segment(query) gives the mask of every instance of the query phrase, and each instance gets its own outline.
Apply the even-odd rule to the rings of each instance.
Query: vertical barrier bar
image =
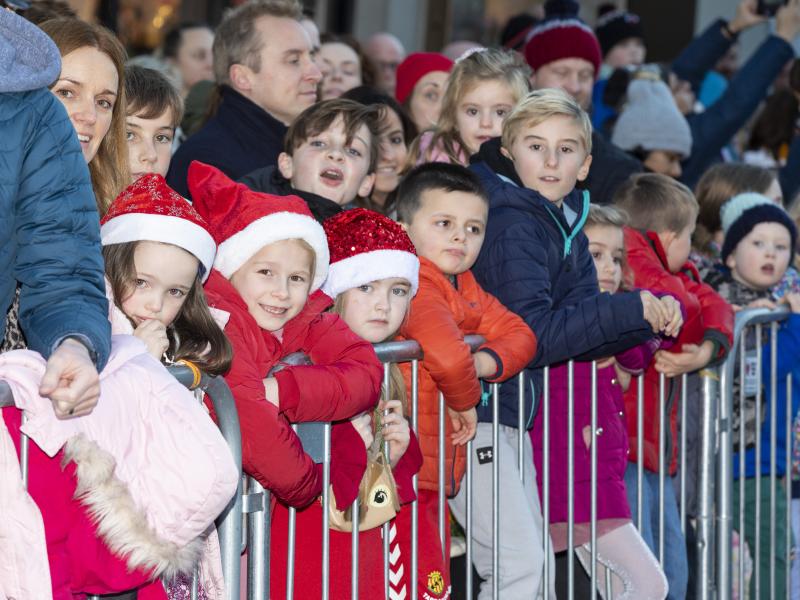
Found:
[[[591,588],[590,599],[595,600],[597,589],[597,475],[597,445],[602,432],[598,430],[597,415],[597,362],[592,360],[591,368],[591,467],[590,527],[591,555],[591,566],[590,570]]]
[[[325,423],[324,428],[324,452],[323,469],[322,536],[322,600],[328,600],[329,596],[330,541],[329,536],[330,472],[331,444],[331,423]]]
[[[705,368],[699,374],[702,379],[701,422],[699,456],[700,470],[699,474],[698,491],[697,540],[696,542],[697,558],[696,597],[700,600],[712,600],[713,552],[713,522],[715,430],[717,412],[718,378],[716,373]]]
[[[637,480],[637,528],[641,533],[642,529],[643,496],[644,462],[644,450],[643,446],[644,426],[644,372],[637,378]]]
[[[665,396],[665,374],[659,373],[659,418],[658,441],[658,486],[659,492],[658,515],[658,530],[659,534],[658,551],[658,557],[662,570],[664,565],[664,508],[665,486],[665,469],[669,468],[671,461],[671,456],[665,460],[665,441],[666,431],[669,431],[669,423],[665,423],[666,417],[665,405],[666,401]]]
[[[523,484],[525,480],[524,471],[524,450],[525,420],[524,416],[525,408],[525,373],[523,369],[518,376],[518,430],[517,459],[520,480]]]
[[[360,519],[359,502],[359,497],[352,502],[352,519],[353,527],[351,535],[351,598],[359,598],[359,523]]]
[[[248,600],[267,600],[270,594],[269,587],[269,533],[270,529],[268,492],[253,478],[248,478],[247,504],[245,508],[248,528],[247,594]]]
[[[411,537],[411,572],[408,578],[412,600],[417,600],[418,594],[418,587],[417,583],[418,573],[418,502],[416,499],[411,505],[412,526]],[[418,386],[419,364],[418,360],[412,360],[411,414],[411,425],[415,435],[418,435]],[[414,473],[412,481],[415,497],[418,491],[418,476]],[[468,537],[468,545],[471,543]]]
[[[20,433],[20,456],[21,478],[25,489],[27,490],[28,486],[29,460],[29,439],[27,435],[21,432]],[[23,412],[21,416],[21,426],[25,424],[27,420],[27,415]]]
[[[760,567],[761,545],[760,531],[762,500],[760,481],[761,475],[761,462],[762,458],[761,451],[761,431],[760,418],[762,407],[762,367],[761,362],[763,358],[762,345],[762,325],[758,322],[755,327],[756,335],[756,377],[757,385],[756,406],[757,424],[756,428],[755,469],[755,552],[753,557],[755,584],[755,598],[761,598],[761,571]],[[740,477],[744,477],[744,473],[740,473]]]
[[[382,529],[383,552],[384,572],[384,589],[385,597],[388,598],[390,593],[390,526],[388,522],[383,524]],[[390,400],[390,373],[391,363],[385,362],[383,365],[383,396],[386,401]],[[389,442],[385,441],[383,449],[387,463],[391,466],[390,457],[390,451]],[[388,410],[384,410],[383,416],[388,415]]]
[[[574,420],[574,363],[571,359],[568,363],[568,413],[567,424],[568,428],[567,435],[568,467],[568,488],[567,493],[568,505],[567,510],[568,514],[567,551],[568,581],[568,600],[574,600],[574,449],[575,443]]]
[[[198,600],[199,575],[198,570],[199,572],[199,567],[195,567],[192,574],[192,578],[190,592],[190,600]]]
[[[500,549],[499,536],[499,406],[500,402],[499,391],[499,384],[493,383],[492,388],[492,400],[493,404],[492,413],[492,458],[492,576],[492,600],[499,600],[499,553]]]
[[[792,510],[791,503],[791,497],[792,449],[792,431],[793,425],[792,404],[792,373],[787,373],[786,386],[786,412],[785,417],[786,425],[785,438],[786,442],[785,455],[786,466],[785,471],[785,493],[786,511],[784,525],[786,533],[785,554],[787,567],[785,571],[785,579],[786,590],[791,590],[791,578],[792,572],[791,565],[792,535],[791,514]]]
[[[445,513],[444,509],[445,497],[445,403],[443,394],[439,391],[438,402],[439,406],[438,411],[439,416],[438,427],[438,523],[440,542],[443,559],[445,556]]]
[[[289,507],[288,514],[288,529],[287,558],[286,593],[286,600],[293,600],[294,595],[295,549],[296,523],[296,509],[293,507]],[[328,492],[323,483],[323,499],[327,498]],[[293,423],[292,428],[296,433],[298,427]]]
[[[769,512],[769,556],[770,560],[769,575],[770,598],[776,598],[776,567],[775,562],[777,553],[776,542],[777,494],[777,476],[776,471],[777,459],[777,341],[778,323],[774,320],[770,325],[770,347],[771,351],[770,374],[770,397],[768,406],[770,414],[770,472],[769,481],[770,485]],[[787,438],[786,443],[790,443],[790,438]],[[757,521],[756,528],[761,525]],[[790,536],[791,529],[786,532]],[[792,402],[788,397],[786,402]]]
[[[743,548],[742,542],[745,538],[745,505],[746,501],[745,474],[746,469],[745,456],[746,440],[745,415],[745,395],[746,351],[747,329],[743,329],[740,344],[740,352],[739,421],[739,505],[739,532],[740,548]],[[739,584],[740,595],[743,594],[745,583],[745,569],[744,552],[739,552]]]
[[[686,530],[687,515],[686,500],[686,457],[687,435],[686,427],[687,419],[687,400],[688,374],[684,373],[681,377],[680,426],[680,445],[679,449],[680,471],[680,491],[679,495],[680,503],[680,515],[681,531],[685,538]]]
[[[543,430],[543,471],[541,475],[543,479],[543,496],[542,500],[543,524],[544,566],[543,583],[543,589],[547,592],[550,588],[550,538],[549,534],[550,516],[550,433],[549,429],[550,417],[550,397],[549,378],[550,368],[546,366],[543,370],[543,419],[545,426]]]
[[[465,530],[466,544],[465,568],[466,576],[465,588],[466,590],[466,598],[472,599],[473,595],[472,556],[472,532],[473,500],[472,496],[473,482],[472,472],[473,462],[473,439],[467,443],[466,460],[466,479],[465,483],[466,503],[466,526]]]

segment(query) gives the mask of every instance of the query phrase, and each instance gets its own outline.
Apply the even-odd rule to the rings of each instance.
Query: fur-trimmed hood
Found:
[[[89,509],[106,544],[118,555],[125,558],[130,568],[152,570],[154,575],[169,578],[181,572],[191,572],[202,550],[202,535],[226,506],[237,488],[238,472],[224,439],[194,396],[172,377],[161,364],[147,353],[143,344],[131,336],[113,336],[111,358],[101,374],[101,397],[93,412],[85,417],[63,420],[55,419],[50,400],[38,396],[38,384],[44,372],[45,362],[38,354],[23,350],[0,354],[0,377],[11,386],[17,407],[24,410],[28,420],[21,428],[48,455],[53,456],[64,446],[66,459],[75,463],[78,484],[76,494]]]

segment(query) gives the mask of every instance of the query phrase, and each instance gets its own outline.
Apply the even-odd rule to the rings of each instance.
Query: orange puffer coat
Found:
[[[470,271],[458,275],[454,284],[430,261],[420,256],[419,290],[412,303],[409,317],[400,330],[400,339],[414,339],[421,345],[425,357],[419,368],[418,397],[418,436],[423,456],[423,465],[418,478],[419,489],[438,490],[438,392],[443,391],[446,406],[457,411],[464,411],[477,405],[481,398],[482,389],[477,377],[471,352],[463,336],[474,334],[483,336],[487,340],[480,350],[490,353],[497,363],[498,370],[487,382],[503,381],[517,374],[531,362],[536,352],[536,338],[525,322],[480,287]],[[454,447],[450,441],[453,431],[450,419],[445,417],[445,479],[447,496],[456,495],[465,469],[465,447]],[[409,391],[412,368],[408,362],[400,365]]]

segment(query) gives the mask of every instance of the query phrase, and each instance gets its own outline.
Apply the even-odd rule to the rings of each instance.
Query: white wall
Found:
[[[359,40],[363,40],[373,33],[380,31],[390,31],[400,39],[409,53],[424,48],[427,25],[427,18],[428,2],[442,2],[446,0],[357,0],[354,18],[354,34]]]

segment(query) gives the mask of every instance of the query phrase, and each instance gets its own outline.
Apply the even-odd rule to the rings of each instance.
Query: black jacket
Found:
[[[625,152],[615,146],[600,133],[594,131],[592,135],[592,162],[589,175],[583,183],[579,183],[577,187],[589,190],[592,204],[611,204],[617,188],[631,176],[644,170],[640,162]]]
[[[283,148],[283,142],[287,127],[254,103],[229,87],[223,85],[221,103],[216,113],[198,132],[187,139],[173,156],[167,178],[167,183],[180,194],[188,198],[187,174],[190,163],[195,160],[217,167],[230,178],[236,180],[259,168],[274,165]]]
[[[301,191],[292,187],[290,181],[283,176],[275,165],[258,169],[239,179],[239,183],[243,183],[255,191],[281,196],[296,195],[305,201],[314,217],[320,224],[325,220],[343,211],[342,207],[333,201],[313,193]]]

